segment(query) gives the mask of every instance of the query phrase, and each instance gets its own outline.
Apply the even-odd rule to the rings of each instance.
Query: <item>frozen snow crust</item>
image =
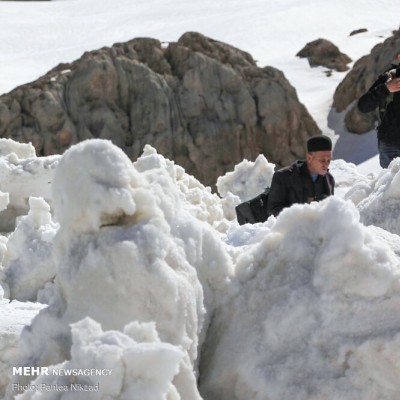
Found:
[[[239,226],[234,218],[234,206],[270,184],[274,167],[262,155],[254,162],[244,161],[218,180],[219,195],[213,193],[181,168],[146,145],[142,156],[133,164],[112,142],[97,139],[80,143],[65,152],[50,175],[51,191],[47,199],[34,193],[28,198],[29,212],[17,221],[16,229],[8,236],[0,236],[2,266],[0,280],[5,292],[0,312],[7,315],[26,306],[23,321],[10,332],[8,323],[0,326],[0,344],[9,351],[0,355],[0,391],[6,399],[113,398],[125,399],[212,400],[348,399],[395,400],[400,392],[399,374],[400,330],[400,240],[396,223],[398,198],[396,184],[400,167],[396,159],[387,170],[366,176],[359,174],[353,165],[336,159],[330,169],[337,182],[336,195],[320,203],[293,206],[262,224]],[[112,370],[109,376],[12,376],[12,366],[41,366],[53,371],[94,368]],[[89,394],[71,390],[71,384],[97,388]],[[68,388],[61,394],[53,388]]]

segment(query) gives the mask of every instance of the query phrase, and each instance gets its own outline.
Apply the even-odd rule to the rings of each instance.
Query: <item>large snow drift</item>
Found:
[[[180,348],[172,351],[179,355],[175,366],[170,366],[169,381],[175,376],[173,385],[183,399],[185,393],[192,393],[191,398],[198,398],[195,375],[197,367],[199,343],[218,300],[218,291],[222,294],[232,272],[230,259],[217,234],[208,223],[201,222],[185,210],[185,198],[171,175],[174,170],[173,162],[168,164],[152,150],[138,165],[142,172],[138,172],[124,153],[109,141],[91,140],[79,144],[65,152],[54,174],[52,187],[55,218],[60,226],[54,238],[53,253],[56,271],[55,284],[49,306],[34,319],[31,328],[23,331],[17,365],[47,366],[63,363],[72,356],[70,325],[88,317],[101,324],[102,329],[124,331],[133,322],[152,323],[161,343],[169,343]],[[113,379],[124,381],[119,394],[123,398],[133,390],[135,375],[128,371],[126,377],[121,369],[115,369]],[[16,376],[10,385],[7,396],[11,397],[32,378]],[[156,382],[151,379],[143,389],[143,398],[150,398]],[[140,375],[148,369],[147,363],[139,363]],[[162,363],[164,344],[160,344],[160,355]],[[204,301],[204,291],[208,297]]]
[[[333,161],[331,171],[337,182],[336,195],[320,203],[293,206],[262,224],[239,226],[234,218],[234,206],[270,184],[274,167],[262,155],[254,162],[244,161],[218,181],[219,196],[147,145],[141,158],[132,163],[120,149],[103,140],[90,140],[74,146],[59,159],[51,178],[52,190],[48,200],[55,212],[43,198],[31,197],[29,213],[18,220],[16,230],[8,237],[1,237],[2,284],[11,298],[41,301],[48,303],[22,332],[17,350],[17,333],[9,338],[12,350],[3,361],[0,377],[3,393],[7,384],[6,399],[19,398],[24,399],[89,398],[87,394],[70,389],[72,384],[96,388],[90,393],[91,399],[102,399],[112,396],[123,399],[213,400],[284,399],[347,399],[396,400],[400,391],[398,354],[400,350],[400,280],[400,238],[396,233],[398,160],[381,173],[362,176],[353,165],[339,160]],[[13,366],[46,366],[51,371],[94,368],[113,370],[112,374],[92,377],[17,376],[10,374]],[[30,311],[25,324],[43,307],[13,301],[8,307],[27,304]],[[373,215],[377,226],[364,224]],[[68,387],[62,394],[54,389]],[[8,337],[2,333],[4,347]]]
[[[208,333],[202,356],[201,391],[205,399],[305,399],[396,399],[400,392],[398,355],[400,351],[400,317],[397,311],[400,306],[400,259],[385,241],[372,230],[362,225],[357,211],[351,202],[332,197],[323,202],[310,205],[296,205],[282,212],[276,222],[259,242],[242,253],[237,262],[236,290],[231,300],[218,312]]]

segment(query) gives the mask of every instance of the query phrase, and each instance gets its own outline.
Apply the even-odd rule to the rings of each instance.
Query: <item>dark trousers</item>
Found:
[[[397,157],[400,157],[400,146],[396,144],[383,142],[384,141],[378,141],[379,160],[382,168],[387,168],[392,160]]]

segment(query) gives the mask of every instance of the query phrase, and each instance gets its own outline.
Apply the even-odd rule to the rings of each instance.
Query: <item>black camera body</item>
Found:
[[[395,69],[394,77],[400,77],[400,64],[398,64]]]
[[[385,74],[386,74],[388,80],[390,80],[395,78],[400,77],[400,62],[398,65],[392,64],[392,67],[388,70],[387,70]]]
[[[398,65],[392,64],[392,68],[389,72],[392,79],[399,77],[400,77],[400,62]]]

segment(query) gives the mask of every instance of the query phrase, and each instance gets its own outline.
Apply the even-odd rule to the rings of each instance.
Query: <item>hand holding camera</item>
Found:
[[[387,72],[387,78],[386,85],[388,89],[391,93],[395,92],[400,91],[400,63],[394,68]],[[398,56],[399,62],[400,60],[400,54],[399,52]]]
[[[387,80],[386,85],[389,91],[392,93],[400,91],[400,76],[399,78],[396,73],[396,76],[397,77],[391,78],[388,82]]]

